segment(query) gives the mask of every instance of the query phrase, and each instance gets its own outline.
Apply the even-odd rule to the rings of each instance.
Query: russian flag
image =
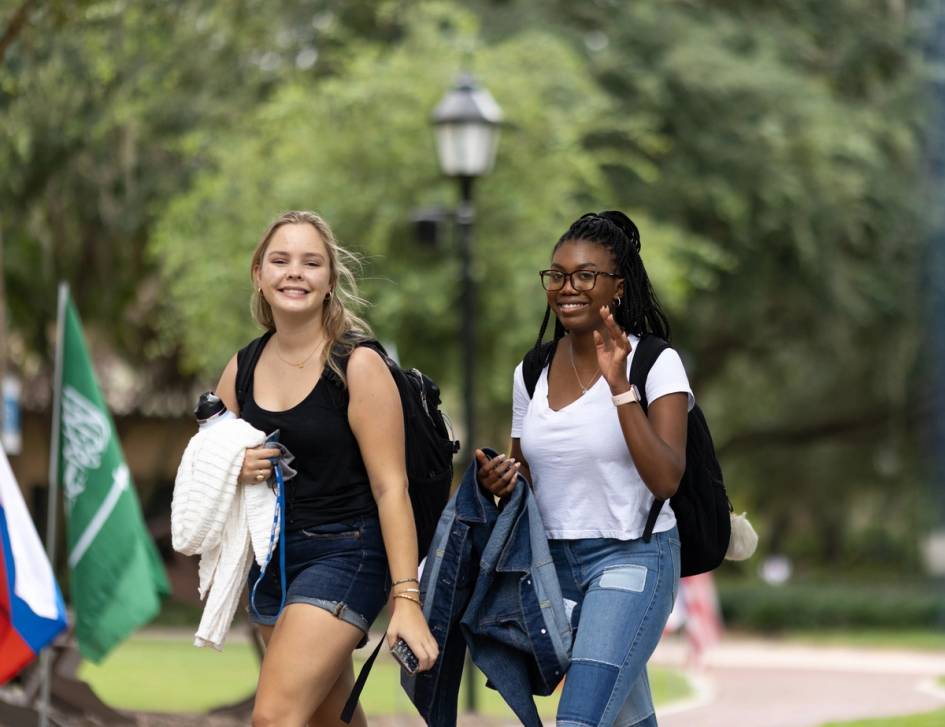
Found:
[[[45,552],[4,452],[0,449],[0,684],[7,682],[25,666],[68,625],[63,599]]]

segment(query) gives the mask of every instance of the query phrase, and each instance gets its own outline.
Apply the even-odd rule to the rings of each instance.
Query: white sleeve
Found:
[[[530,399],[524,381],[522,370],[522,363],[520,362],[516,368],[513,375],[513,398],[512,415],[511,438],[520,438],[522,434],[523,422],[530,403]]]
[[[668,394],[677,393],[686,393],[688,397],[688,410],[692,410],[695,403],[695,399],[689,383],[688,378],[678,353],[673,348],[667,348],[660,355],[654,363],[647,377],[646,384],[646,397],[648,404],[652,404],[657,399]]]

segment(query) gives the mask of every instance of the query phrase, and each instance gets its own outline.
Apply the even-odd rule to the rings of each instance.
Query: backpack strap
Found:
[[[669,346],[668,342],[654,335],[645,335],[639,341],[635,350],[628,378],[630,383],[636,386],[641,396],[640,402],[645,414],[648,409],[648,403],[646,397],[646,383],[649,372],[657,359]],[[645,526],[642,540],[647,543],[650,541],[655,524],[665,500],[655,499],[650,509]]]
[[[640,403],[645,413],[648,409],[648,402],[646,398],[646,383],[649,372],[657,359],[669,346],[667,341],[654,335],[645,335],[639,339],[632,361],[628,378],[629,382],[637,387],[641,398]]]
[[[237,372],[235,386],[237,403],[241,413],[251,382],[253,373],[262,351],[274,331],[270,330],[253,340],[237,353]]]
[[[363,664],[341,713],[340,718],[345,724],[350,724],[361,694],[378,655],[386,639],[386,633],[381,638],[373,651]],[[377,352],[389,367],[395,364],[380,342],[374,339],[359,340],[356,346],[364,346]],[[331,353],[340,369],[346,372],[350,352],[346,354],[341,351],[340,347],[336,344]],[[341,382],[336,373],[326,368],[325,375],[340,387]]]
[[[555,354],[558,340],[553,340],[542,344],[529,350],[523,358],[522,363],[523,378],[529,398],[533,397],[534,391],[542,370],[551,363]]]
[[[337,341],[333,346],[329,356],[338,367],[344,375],[347,371],[347,366],[350,356],[354,349],[347,350]],[[377,352],[389,367],[396,365],[380,342],[374,339],[361,339],[356,342],[355,347],[367,347]],[[324,375],[330,382],[343,391],[343,397],[347,397],[347,390],[336,372],[326,365]]]

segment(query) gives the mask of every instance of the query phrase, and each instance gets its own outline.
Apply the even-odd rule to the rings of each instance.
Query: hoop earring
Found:
[[[332,299],[333,295],[333,291],[329,290],[325,296],[325,300],[330,302]]]
[[[622,298],[618,296],[614,299],[613,303],[614,309],[619,308],[622,302]]]

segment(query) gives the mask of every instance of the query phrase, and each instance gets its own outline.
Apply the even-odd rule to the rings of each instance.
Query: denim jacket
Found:
[[[538,508],[527,483],[519,476],[513,492],[500,511],[491,494],[478,487],[475,457],[466,471],[460,485],[442,513],[425,564],[420,584],[424,614],[441,653],[433,669],[411,676],[402,674],[402,685],[421,715],[434,727],[456,725],[457,701],[466,648],[491,685],[497,689],[524,725],[542,726],[531,694],[550,695],[568,669],[572,640],[571,630]]]

